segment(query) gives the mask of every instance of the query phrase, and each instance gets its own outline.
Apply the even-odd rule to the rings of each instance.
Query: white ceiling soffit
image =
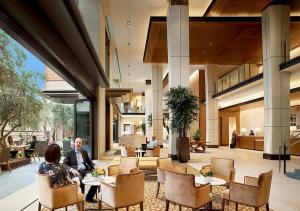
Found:
[[[145,89],[145,80],[151,78],[151,64],[143,64],[143,55],[147,34],[150,16],[167,16],[168,0],[107,0],[103,2],[106,15],[110,16],[108,19],[112,40],[116,45],[118,54],[123,85],[123,88],[133,88],[134,92],[143,92]],[[202,16],[211,2],[211,0],[190,0],[190,16]],[[116,61],[116,56],[113,54],[113,79],[119,79],[119,76]],[[130,27],[128,27],[128,22],[130,19]]]

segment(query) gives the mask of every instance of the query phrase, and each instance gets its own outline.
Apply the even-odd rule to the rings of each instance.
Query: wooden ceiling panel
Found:
[[[272,2],[272,0],[251,0],[253,1],[247,0],[213,0],[210,5],[204,16],[211,17],[216,17],[221,16],[225,17],[232,16],[237,16],[242,17],[249,16],[261,16],[261,12],[266,6]],[[300,11],[300,1],[298,0],[287,0],[290,4],[291,15],[299,15]]]
[[[189,33],[190,39],[190,64],[193,65],[209,63],[220,64],[232,64],[255,63],[261,63],[262,57],[262,42],[261,19],[258,17],[231,17],[227,18],[223,17],[204,17],[196,18],[190,18],[190,29]],[[168,63],[167,44],[167,33],[166,18],[161,17],[157,18],[152,16],[149,31],[145,48],[144,59],[145,63]],[[291,27],[291,35],[300,34],[300,18],[292,18]],[[290,42],[291,48],[294,48],[298,46],[300,42],[300,36],[295,36]]]

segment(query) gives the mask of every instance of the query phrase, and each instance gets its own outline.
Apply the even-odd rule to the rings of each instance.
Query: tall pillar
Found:
[[[279,151],[279,146],[288,142],[290,129],[289,130],[290,122],[290,116],[289,111],[290,105],[290,101],[289,97],[290,93],[290,73],[284,72],[280,72],[279,65],[287,59],[289,58],[289,48],[285,49],[285,42],[290,33],[290,10],[289,5],[274,5],[270,4],[262,13],[262,26],[263,48],[263,62],[264,84],[264,152],[263,157],[266,159],[278,159]]]
[[[149,141],[152,135],[152,127],[149,126],[148,122],[148,118],[151,113],[152,115],[152,97],[151,84],[151,80],[146,80],[145,98],[145,119],[146,129],[146,133],[145,135]]]
[[[158,141],[159,145],[163,145],[163,100],[162,96],[163,86],[163,66],[158,64],[152,64],[152,135],[155,136],[157,141]]]
[[[106,146],[106,138],[105,140],[106,134],[106,120],[105,122],[106,117],[105,113],[106,113],[105,109],[106,107],[105,92],[105,88],[98,86],[97,89],[97,124],[97,130],[98,152],[97,158],[99,159],[105,154]]]
[[[216,92],[215,87],[215,82],[217,81],[218,77],[217,71],[215,65],[211,64],[207,64],[206,66],[205,73],[205,82],[206,90],[205,88],[206,96],[206,144],[210,147],[218,147],[219,145],[218,121],[218,100],[212,98],[214,97],[212,97]]]
[[[168,55],[169,87],[178,87],[176,86],[189,87],[189,13],[188,0],[170,0],[169,3],[167,19],[167,31],[168,51]],[[177,159],[176,137],[179,135],[170,133],[169,138],[169,156],[173,159]],[[171,119],[172,114],[170,114]]]

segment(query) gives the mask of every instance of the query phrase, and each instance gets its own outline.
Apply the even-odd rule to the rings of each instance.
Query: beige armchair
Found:
[[[109,184],[102,182],[101,185],[101,191],[99,195],[99,210],[101,211],[102,207],[102,202],[112,207],[116,210],[120,208],[126,207],[128,211],[130,205],[131,206],[137,204],[141,205],[139,209],[143,211],[144,189],[144,172],[140,171],[130,174],[123,174],[117,175],[116,180],[116,185]]]
[[[133,170],[138,169],[139,161],[137,158],[123,158],[123,156],[120,160],[120,165],[113,165],[108,167],[108,175],[111,176],[121,174],[128,174],[132,172]]]
[[[187,172],[187,167],[183,166],[179,166],[173,165],[172,160],[171,158],[162,158],[157,160],[157,188],[156,199],[158,196],[160,188],[160,184],[162,183],[164,184],[166,179],[165,176],[165,171],[167,170],[173,172],[181,173],[186,174]]]
[[[219,178],[223,179],[227,182],[226,186],[228,186],[228,182],[233,182],[235,178],[235,174],[234,161],[233,159],[220,158],[212,157],[211,160],[211,165],[204,166],[202,169],[206,168],[210,168],[213,173],[213,176]]]
[[[84,198],[83,194],[78,192],[78,188],[77,184],[71,184],[56,188],[51,187],[50,181],[50,177],[48,175],[44,175],[37,173],[36,172],[37,177],[38,197],[39,204],[38,209],[40,211],[41,209],[41,205],[42,205],[53,210],[64,207],[65,207],[67,211],[67,206],[75,204],[77,204],[78,210],[83,211],[84,209]]]
[[[0,149],[0,164],[3,163],[5,163],[7,165],[9,172],[11,172],[10,161],[10,148],[8,147],[6,148]],[[2,175],[2,170],[0,165],[0,175]]]
[[[244,183],[230,182],[229,189],[222,192],[222,210],[224,210],[226,201],[232,201],[236,203],[236,211],[238,208],[238,204],[242,204],[254,207],[256,211],[258,211],[260,207],[266,205],[266,210],[269,211],[269,199],[272,177],[272,171],[260,174],[258,178],[246,176],[244,178]]]
[[[152,149],[146,149],[146,156],[149,157],[160,157],[160,146],[159,145],[157,146]]]
[[[40,162],[40,153],[42,145],[39,141],[38,143],[35,144],[33,152],[30,154],[30,158],[31,158],[35,159],[33,160],[36,161],[35,158],[37,157],[39,160]]]
[[[194,211],[199,208],[208,205],[210,211],[212,208],[212,204],[210,192],[210,184],[206,184],[198,187],[195,184],[195,176],[190,174],[184,174],[167,171],[165,172],[166,180],[165,186],[166,200],[166,211],[170,210],[169,209],[169,203],[172,202],[180,205],[180,211],[182,206],[190,208]]]
[[[122,157],[136,157],[136,153],[135,152],[136,148],[134,147],[130,147],[130,145],[123,145],[125,146],[120,146],[121,156]]]

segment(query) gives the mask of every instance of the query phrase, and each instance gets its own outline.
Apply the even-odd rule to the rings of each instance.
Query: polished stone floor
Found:
[[[207,149],[207,153],[192,153],[189,164],[199,170],[203,165],[210,164],[210,157],[218,157],[231,158],[235,160],[236,174],[236,179],[238,182],[242,182],[244,176],[258,176],[259,173],[267,171],[271,169],[273,170],[273,178],[270,197],[270,208],[277,211],[300,211],[300,202],[299,198],[300,194],[300,181],[286,177],[286,176],[278,172],[278,161],[266,160],[262,159],[262,152],[242,149],[230,149],[221,147],[216,149]],[[13,211],[22,210],[29,211],[37,210],[37,202],[33,202],[36,198],[36,192],[35,183],[27,186],[0,200],[0,210],[6,210]],[[294,169],[300,169],[300,157],[296,157],[292,156],[292,160],[288,161],[287,166],[288,171],[294,171]],[[161,157],[167,157],[167,149],[163,149],[161,152]],[[111,153],[103,159],[110,159],[116,156]],[[6,183],[14,182],[7,179]],[[32,177],[34,174],[31,169]],[[33,203],[29,205],[32,201]],[[14,174],[15,172],[10,173]],[[1,176],[0,181],[1,183]]]

